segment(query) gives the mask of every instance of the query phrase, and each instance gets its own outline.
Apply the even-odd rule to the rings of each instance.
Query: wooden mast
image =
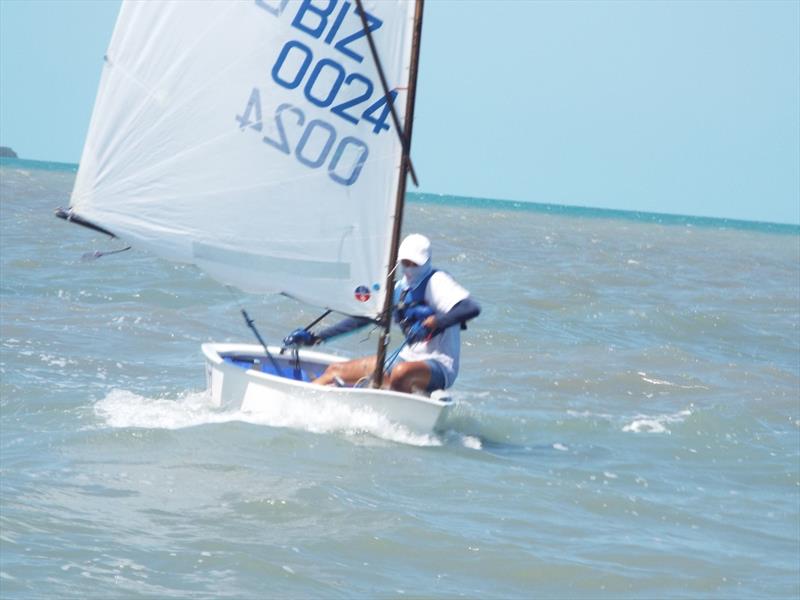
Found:
[[[395,211],[386,281],[384,286],[385,294],[384,304],[380,319],[382,330],[378,344],[376,365],[372,380],[375,387],[382,387],[384,374],[383,370],[391,325],[392,309],[394,290],[394,275],[398,252],[399,241],[402,225],[407,176],[410,164],[410,152],[420,48],[424,0],[416,0],[411,58],[405,116],[405,122],[403,128],[404,140],[395,207]]]

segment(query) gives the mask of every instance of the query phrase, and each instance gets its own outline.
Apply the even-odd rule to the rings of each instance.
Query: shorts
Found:
[[[426,390],[428,393],[436,390],[445,389],[447,379],[445,375],[444,368],[439,362],[431,359],[424,361],[429,367],[431,371],[431,377]]]
[[[425,391],[429,393],[436,390],[441,390],[446,388],[447,378],[445,374],[444,367],[438,361],[431,359],[423,360],[429,368],[431,373],[431,376]],[[386,372],[390,374],[395,366],[406,361],[400,358],[398,358]]]

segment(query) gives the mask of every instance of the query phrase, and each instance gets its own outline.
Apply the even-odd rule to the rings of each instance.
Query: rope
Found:
[[[384,372],[390,369],[399,356],[400,353],[409,342],[406,339],[386,360],[384,364]]]

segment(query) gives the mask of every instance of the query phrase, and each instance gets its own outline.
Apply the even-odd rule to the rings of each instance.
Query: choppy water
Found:
[[[276,340],[317,313],[285,299],[232,294],[191,267],[172,265],[135,250],[88,263],[80,255],[114,244],[52,217],[53,207],[66,204],[75,172],[18,161],[5,161],[1,187],[2,317],[0,464],[0,596],[4,598],[72,597],[93,598],[432,597],[517,598],[798,598],[800,587],[800,238],[799,228],[674,219],[441,198],[421,197],[407,206],[407,228],[433,237],[436,262],[470,288],[485,310],[466,334],[461,377],[454,389],[457,405],[443,433],[422,437],[354,412],[300,408],[294,413],[220,413],[209,408],[199,344],[205,341],[251,341],[238,313],[239,302],[248,307],[267,339]],[[345,353],[360,352],[357,338],[342,345]]]

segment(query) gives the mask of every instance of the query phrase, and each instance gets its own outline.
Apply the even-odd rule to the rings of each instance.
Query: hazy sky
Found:
[[[423,191],[481,197],[792,223],[800,223],[800,5],[798,1],[547,2],[467,0],[427,0],[424,22],[420,78],[412,154]],[[78,162],[105,53],[119,6],[119,0],[0,0],[0,145],[12,146],[22,158]]]

